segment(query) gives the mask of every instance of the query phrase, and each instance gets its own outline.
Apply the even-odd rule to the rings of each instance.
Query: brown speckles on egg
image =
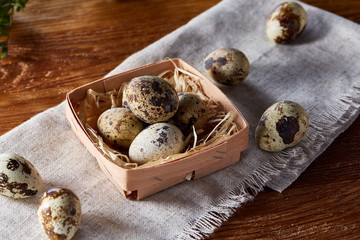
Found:
[[[27,197],[35,195],[38,191],[35,189],[36,190],[29,189],[29,187],[27,183],[22,183],[12,182],[10,183],[0,184],[1,187],[7,189],[8,191],[14,195],[20,195],[24,197]]]
[[[144,121],[148,123],[154,123],[168,120],[170,118],[176,113],[178,106],[178,97],[176,91],[172,85],[165,80],[161,78],[154,76],[143,76],[132,79],[127,86],[125,92],[125,97],[127,100],[127,105],[136,116]]]
[[[7,169],[12,170],[10,171],[14,171],[18,169],[20,165],[20,163],[14,159],[10,159],[10,160],[7,165]]]
[[[24,162],[20,162],[20,163],[22,166],[22,170],[25,174],[30,175],[31,173],[31,169],[26,161]]]
[[[128,108],[126,99],[125,102],[124,100],[122,105],[124,106],[122,107]]]
[[[159,82],[157,81],[153,81],[151,85],[152,90],[157,93],[161,95],[163,92],[163,90],[160,86]]]
[[[44,192],[43,198],[47,197],[48,198],[52,197],[51,198],[55,199],[65,194],[67,194],[67,189],[58,187],[55,187],[49,190],[45,193]]]
[[[174,117],[177,126],[183,131],[190,131],[193,125],[196,129],[200,129],[204,127],[207,121],[208,115],[208,111],[207,107],[198,95],[194,93],[190,92],[183,92],[179,97],[179,108],[177,113]]]
[[[266,31],[269,39],[277,43],[284,44],[291,42],[295,39],[302,33],[306,26],[307,22],[307,16],[306,12],[301,5],[295,2],[284,2],[276,7],[272,12],[268,19],[266,27]]]
[[[295,14],[292,8],[288,5],[281,5],[279,11],[278,15],[275,17],[279,22],[281,27],[283,27],[283,32],[282,36],[278,36],[275,41],[278,43],[285,43],[289,42],[295,38],[301,33],[300,29],[301,25],[300,22],[301,20],[299,15]]]
[[[216,60],[217,66],[220,67],[226,64],[228,63],[226,62],[228,62],[226,57],[218,57]]]
[[[107,143],[115,147],[128,148],[133,140],[137,134],[141,132],[143,128],[143,123],[132,113],[130,109],[126,108],[114,108],[108,110],[101,114],[97,122],[97,125],[101,135]]]
[[[0,194],[10,197],[15,198],[24,198],[32,196],[43,189],[44,184],[42,179],[40,175],[37,171],[32,164],[22,157],[16,154],[10,153],[4,153],[0,155]]]
[[[121,133],[121,125],[124,123],[122,122],[124,121],[120,120],[115,124],[114,129],[119,133]],[[125,117],[125,118],[130,116],[127,115],[123,117]],[[132,128],[134,125],[135,124],[131,124]]]
[[[300,129],[299,125],[298,120],[297,118],[292,116],[288,117],[287,116],[283,116],[280,120],[276,122],[276,129],[285,144],[290,144],[293,142],[295,135]]]
[[[123,82],[122,97],[122,103],[121,107],[126,108],[128,108],[127,103],[127,98],[125,92],[126,88],[128,84],[126,81],[124,84]]]
[[[244,53],[236,49],[232,48],[222,48],[216,50],[208,55],[204,61],[204,69],[207,74],[214,80],[220,83],[233,85],[237,84],[241,82],[246,78],[248,74],[250,69],[250,65],[248,60]]]
[[[163,132],[160,132],[159,136],[154,143],[155,145],[159,147],[163,144],[166,144],[168,141],[168,136],[166,132],[162,131]]]
[[[76,194],[72,190],[65,188],[57,187],[51,189],[47,192],[41,197],[37,213],[40,222],[45,232],[50,239],[71,239],[74,235],[80,223],[81,219],[81,206],[80,201]]]
[[[216,63],[216,61],[214,61],[213,57],[209,57],[205,59],[204,63],[204,67],[206,70],[210,70],[213,66],[213,63]],[[213,52],[212,56],[214,56],[216,53],[217,52]],[[214,69],[213,71],[216,73],[216,72]]]
[[[280,102],[276,104],[274,110],[278,111],[281,115],[282,114],[284,113],[283,110],[283,103],[286,103],[284,102]]]
[[[166,157],[173,154],[181,152],[184,147],[183,133],[177,127],[172,124],[168,123],[157,123],[152,125],[151,125],[142,131],[134,140],[129,149],[129,154],[131,161],[139,164],[143,164],[152,160],[156,160],[162,157]]]
[[[289,101],[282,101],[272,105],[265,111],[260,120],[256,128],[255,133],[255,138],[259,145],[263,150],[270,151],[280,151],[288,147],[291,147],[297,144],[305,135],[307,131],[308,127],[308,117],[306,112],[304,108],[299,104],[295,102]]]
[[[3,173],[0,173],[0,184],[4,184],[7,183],[8,179],[7,175]]]
[[[195,124],[198,120],[196,117],[190,117],[189,120],[189,124],[188,125],[189,127]]]
[[[28,184],[24,185],[24,189],[23,189],[18,192],[24,196],[30,196],[37,195],[35,194],[39,191],[35,190],[27,189],[28,186],[26,185]]]
[[[42,220],[42,224],[43,228],[50,239],[66,239],[66,235],[64,234],[60,234],[60,236],[54,232],[54,226],[52,226],[52,212],[50,207],[48,207],[41,210]]]

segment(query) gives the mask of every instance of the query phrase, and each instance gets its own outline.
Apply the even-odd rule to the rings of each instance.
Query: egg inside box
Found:
[[[138,200],[186,180],[187,176],[192,176],[191,179],[197,179],[240,161],[240,153],[248,147],[248,135],[249,127],[246,121],[240,112],[218,88],[199,72],[181,59],[169,59],[140,67],[106,78],[100,79],[75,89],[67,94],[66,103],[66,115],[74,132],[92,155],[96,158],[101,169],[124,196],[134,198]],[[80,119],[79,112],[79,104],[86,96],[88,89],[103,93],[113,90],[119,90],[123,83],[128,82],[135,77],[146,75],[153,75],[157,76],[167,70],[174,70],[174,64],[179,68],[184,70],[198,77],[202,88],[207,97],[216,103],[221,111],[233,113],[233,123],[236,125],[237,131],[231,135],[196,151],[190,152],[179,156],[170,161],[164,161],[157,164],[142,165],[138,167],[130,168],[122,167],[115,163],[102,149],[95,141]]]

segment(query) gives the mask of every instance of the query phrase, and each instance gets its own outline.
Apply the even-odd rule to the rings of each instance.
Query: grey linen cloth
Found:
[[[240,110],[250,124],[249,148],[243,152],[241,162],[195,181],[184,182],[140,201],[125,200],[102,172],[94,159],[72,132],[64,114],[65,107],[63,103],[40,114],[0,137],[0,152],[15,152],[27,158],[39,171],[45,182],[45,190],[55,186],[64,186],[76,192],[82,202],[83,216],[80,227],[74,239],[187,239],[191,238],[200,239],[209,234],[245,202],[252,199],[266,185],[280,192],[288,187],[331,142],[355,120],[359,113],[360,93],[360,25],[302,3],[308,14],[308,25],[300,38],[288,45],[275,45],[266,38],[265,27],[267,18],[274,7],[282,1],[274,0],[249,1],[245,0],[227,0],[220,3],[192,20],[187,24],[127,59],[109,74],[110,75],[165,58],[181,58],[202,72],[202,61],[209,52],[222,47],[238,48],[248,56],[251,66],[251,72],[243,84],[221,88]],[[260,117],[267,107],[280,100],[289,100],[298,102],[307,110],[310,121],[309,131],[303,141],[293,148],[277,153],[270,153],[260,150],[254,140],[254,130]],[[0,219],[0,239],[46,239],[38,221],[36,212],[40,194],[35,197],[23,200],[15,200],[0,195],[0,207],[2,215]]]

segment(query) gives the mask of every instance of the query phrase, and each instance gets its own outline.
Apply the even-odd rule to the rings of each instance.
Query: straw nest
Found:
[[[126,83],[123,84],[118,90],[114,90],[103,93],[88,89],[85,98],[79,102],[79,108],[78,115],[82,124],[98,149],[102,151],[105,156],[119,166],[126,169],[137,168],[144,168],[164,163],[188,156],[188,155],[205,148],[210,145],[220,141],[234,134],[239,130],[234,122],[235,112],[225,112],[221,110],[220,106],[208,97],[204,91],[200,82],[200,77],[193,74],[180,68],[173,62],[174,69],[165,71],[157,76],[165,79],[174,86],[177,92],[193,92],[199,95],[208,108],[209,112],[206,129],[198,129],[192,128],[192,132],[186,136],[185,145],[185,151],[181,153],[168,156],[166,158],[154,159],[147,163],[139,166],[137,163],[133,163],[127,154],[127,150],[115,149],[105,143],[99,134],[96,125],[96,121],[101,113],[108,109],[122,106],[122,98]]]

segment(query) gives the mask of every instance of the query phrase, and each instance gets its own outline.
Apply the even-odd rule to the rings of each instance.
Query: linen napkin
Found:
[[[265,27],[267,19],[272,9],[283,0],[225,0],[192,20],[187,24],[127,59],[108,75],[112,75],[132,68],[169,57],[183,59],[202,72],[202,62],[206,55],[217,48],[226,47],[236,48],[246,53],[251,65],[250,73],[244,83],[233,87],[220,86],[224,92],[242,112],[250,125],[249,148],[243,152],[239,163],[195,181],[184,182],[139,201],[124,199],[102,172],[94,159],[72,132],[66,119],[64,102],[40,114],[0,137],[0,152],[15,152],[25,157],[38,169],[45,182],[45,191],[54,186],[62,186],[72,189],[79,197],[82,204],[83,218],[75,239],[200,239],[211,233],[243,203],[252,199],[266,185],[280,192],[288,187],[315,158],[329,146],[332,141],[354,121],[359,114],[360,94],[360,25],[302,3],[308,14],[308,24],[302,35],[290,45],[275,45],[266,38]],[[290,100],[300,103],[307,111],[310,121],[309,129],[305,138],[296,146],[278,153],[270,153],[260,150],[254,139],[254,130],[260,117],[267,107],[280,100]],[[40,194],[32,199],[15,200],[0,195],[0,207],[2,215],[0,219],[0,239],[47,239],[37,220],[36,212]]]

